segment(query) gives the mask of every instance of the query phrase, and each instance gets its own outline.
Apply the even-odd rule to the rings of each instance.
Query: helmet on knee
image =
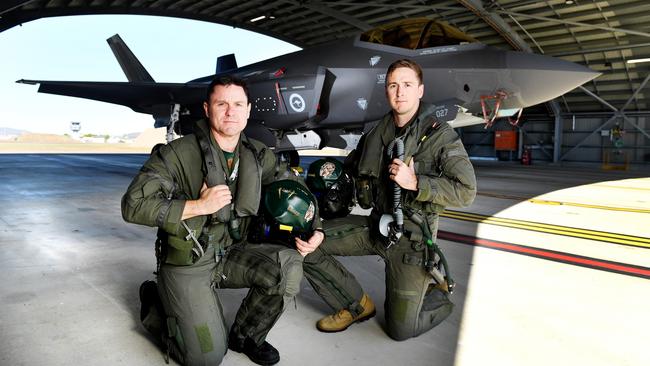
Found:
[[[249,233],[249,241],[256,242],[272,242],[293,246],[295,236],[306,240],[311,236],[313,221],[316,216],[318,208],[312,194],[304,186],[293,180],[285,179],[273,182],[264,189],[261,206],[262,210],[261,214],[253,220]]]
[[[266,187],[263,200],[263,206],[268,216],[280,225],[290,227],[294,230],[303,232],[311,230],[313,220],[315,216],[317,208],[312,195],[306,188],[294,180],[286,179],[274,182]]]
[[[344,217],[350,213],[354,205],[354,183],[350,175],[344,169],[343,165],[338,159],[329,158],[319,159],[310,164],[306,179],[306,184],[318,199],[319,212],[322,218],[329,219],[339,217]]]

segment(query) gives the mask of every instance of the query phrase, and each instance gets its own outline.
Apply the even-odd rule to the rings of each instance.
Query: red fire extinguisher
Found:
[[[531,153],[529,148],[524,148],[521,159],[521,163],[524,165],[530,165],[531,163]]]

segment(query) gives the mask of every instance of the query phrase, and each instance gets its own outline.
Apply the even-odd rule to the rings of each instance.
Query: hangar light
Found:
[[[640,59],[633,59],[627,60],[627,63],[631,64],[638,63],[646,62],[650,62],[650,58],[642,58]]]

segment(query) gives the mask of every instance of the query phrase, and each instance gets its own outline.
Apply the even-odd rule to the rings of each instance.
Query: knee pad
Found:
[[[418,322],[419,326],[418,332],[416,335],[423,333],[436,326],[448,317],[452,312],[454,305],[450,300],[447,293],[434,286],[430,285],[430,286],[423,300]]]
[[[422,300],[419,311],[414,319],[406,319],[403,322],[396,319],[387,322],[387,334],[394,340],[401,341],[418,336],[430,330],[438,325],[448,317],[452,312],[454,305],[449,299],[448,294],[434,286],[430,286]]]

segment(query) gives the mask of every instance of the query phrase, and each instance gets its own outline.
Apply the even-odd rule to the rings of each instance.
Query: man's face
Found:
[[[419,82],[416,71],[406,67],[395,68],[392,73],[388,75],[386,85],[386,95],[389,103],[394,113],[398,116],[402,116],[410,118],[416,113],[419,106],[419,99],[423,96],[424,86]]]
[[[219,135],[226,137],[232,137],[239,136],[246,126],[250,113],[250,106],[243,88],[239,86],[230,84],[225,86],[221,85],[215,86],[208,102],[204,102],[204,110],[210,122],[211,129]]]

